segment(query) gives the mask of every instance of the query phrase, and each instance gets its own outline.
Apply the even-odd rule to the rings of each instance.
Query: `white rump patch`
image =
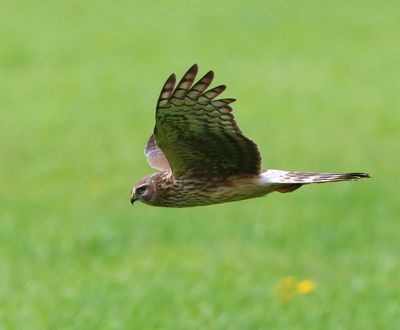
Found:
[[[261,183],[265,184],[276,183],[293,183],[293,180],[290,179],[287,174],[289,173],[288,171],[271,169],[262,173],[260,179]]]

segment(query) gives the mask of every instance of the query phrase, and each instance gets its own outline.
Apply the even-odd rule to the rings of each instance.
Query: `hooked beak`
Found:
[[[132,206],[137,199],[136,196],[134,192],[132,192],[130,201],[131,201]]]

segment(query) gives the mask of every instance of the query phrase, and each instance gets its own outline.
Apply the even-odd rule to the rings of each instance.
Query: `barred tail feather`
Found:
[[[345,181],[358,180],[364,178],[368,178],[371,176],[366,173],[329,173],[307,172],[288,171],[276,170],[268,170],[262,173],[261,178],[262,183],[276,185],[277,189],[275,190],[282,192],[287,192],[292,191],[300,187],[304,184],[321,183],[332,182]]]

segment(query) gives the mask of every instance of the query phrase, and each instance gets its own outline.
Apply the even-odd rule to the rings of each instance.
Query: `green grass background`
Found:
[[[0,329],[394,329],[400,327],[399,153],[400,147],[400,36],[399,6],[397,1],[232,1],[228,2],[146,1],[20,1],[4,0],[0,6]],[[133,207],[128,203],[131,184],[152,171],[147,165],[142,151],[153,126],[155,103],[163,82],[172,71],[181,76],[192,63],[199,63],[201,73],[213,68],[216,72],[216,84],[228,84],[225,96],[238,98],[234,111],[243,131],[260,145],[264,158],[264,167],[316,171],[369,171],[375,178],[358,182],[305,187],[292,194],[273,194],[265,198],[215,206],[186,209],[153,208],[139,203]],[[279,281],[287,275],[316,281],[316,292],[283,303],[275,293]]]

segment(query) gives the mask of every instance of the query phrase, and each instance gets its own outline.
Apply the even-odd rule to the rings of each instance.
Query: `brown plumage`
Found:
[[[155,128],[145,148],[145,154],[151,167],[159,171],[143,178],[132,188],[131,203],[138,199],[149,205],[171,207],[184,207],[205,205],[228,202],[263,196],[273,191],[284,192],[291,192],[305,184],[352,180],[370,177],[365,173],[326,173],[292,172],[276,170],[262,170],[260,153],[256,144],[242,134],[232,114],[230,104],[236,100],[230,98],[214,99],[226,89],[224,85],[208,89],[215,75],[211,70],[193,85],[199,68],[194,64],[175,87],[176,78],[173,73],[165,83],[157,103]]]

